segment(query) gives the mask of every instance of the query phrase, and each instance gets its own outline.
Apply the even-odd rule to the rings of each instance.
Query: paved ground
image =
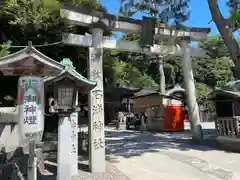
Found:
[[[132,180],[144,180],[148,179],[155,180],[177,180],[175,179],[184,180],[240,180],[240,168],[239,164],[240,160],[240,154],[230,153],[199,145],[191,144],[190,140],[191,134],[187,132],[183,133],[148,133],[144,134],[136,131],[121,131],[121,132],[110,129],[106,131],[106,137],[107,153],[110,158],[114,158],[118,160],[115,164],[117,168],[130,178]],[[206,132],[212,132],[213,123],[203,125]],[[209,133],[209,137],[213,134]],[[186,128],[188,127],[186,123]]]
[[[89,174],[87,164],[84,168],[82,163],[81,166],[79,169],[79,175],[73,178],[72,180],[130,180],[129,178],[118,169],[117,169],[115,165],[109,162],[106,162],[106,172],[104,173],[90,173]],[[48,171],[47,171],[38,179],[43,180],[56,180],[57,166],[57,164],[49,161],[45,161],[45,165],[47,166]]]
[[[112,127],[106,127],[106,139],[107,169],[106,173],[98,174],[91,174],[87,172],[87,161],[83,159],[79,159],[79,161],[82,165],[79,171],[79,176],[75,180],[145,180],[177,180],[175,179],[184,180],[240,180],[240,168],[239,164],[240,160],[240,154],[229,153],[211,148],[207,146],[196,145],[191,143],[191,135],[190,131],[171,133],[143,133],[135,131],[117,131]],[[215,136],[214,125],[213,123],[203,123],[202,125],[205,133],[205,137]],[[57,178],[53,176],[48,178],[46,177],[42,180],[52,180]],[[190,126],[187,121],[185,124],[185,129],[189,130]],[[55,166],[55,173],[56,171],[56,164]]]

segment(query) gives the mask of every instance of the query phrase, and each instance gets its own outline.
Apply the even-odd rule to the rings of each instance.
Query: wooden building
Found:
[[[168,89],[164,95],[155,90],[148,90],[144,89],[135,94],[131,99],[134,101],[134,107],[133,111],[138,114],[145,113],[145,114],[147,118],[147,126],[148,130],[163,131],[173,131],[184,130],[184,119],[183,108],[184,106],[183,101],[185,94],[185,90],[178,86],[175,87],[171,89]]]
[[[139,88],[131,87],[123,85],[117,83],[115,86],[109,86],[105,87],[104,92],[105,113],[105,123],[107,124],[113,120],[116,120],[116,115],[119,110],[120,110],[121,106],[121,101],[125,98],[129,98],[135,95],[133,94],[142,90]]]
[[[240,138],[240,80],[236,81],[234,81],[229,83],[224,87],[221,89],[217,89],[210,93],[208,99],[215,102],[215,103],[217,118],[215,122],[217,133],[218,136],[222,136],[236,138]]]

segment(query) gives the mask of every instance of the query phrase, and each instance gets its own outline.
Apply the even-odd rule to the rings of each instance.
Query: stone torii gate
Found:
[[[69,33],[64,33],[62,40],[64,44],[79,46],[89,47],[89,54],[88,67],[89,69],[88,78],[97,82],[97,86],[89,93],[89,138],[90,160],[90,168],[91,172],[105,172],[105,152],[104,127],[101,125],[104,124],[104,108],[103,77],[102,67],[103,49],[114,49],[131,52],[139,52],[158,55],[172,55],[181,56],[181,62],[184,73],[184,82],[187,95],[187,99],[189,112],[189,117],[191,121],[192,137],[195,140],[201,140],[202,138],[198,104],[196,100],[194,80],[190,56],[201,57],[205,56],[205,52],[201,49],[189,46],[189,41],[199,41],[205,39],[210,30],[207,28],[194,28],[182,29],[176,26],[170,25],[163,23],[158,23],[155,29],[155,39],[167,40],[166,39],[179,41],[181,45],[171,45],[155,44],[147,48],[142,48],[138,42],[132,42],[120,40],[111,40],[103,36],[104,30],[131,33],[141,33],[142,25],[142,21],[124,17],[118,17],[100,12],[94,11],[85,7],[76,7],[65,5],[61,6],[61,17],[65,19],[66,23],[87,27],[91,28],[92,35],[81,35]]]

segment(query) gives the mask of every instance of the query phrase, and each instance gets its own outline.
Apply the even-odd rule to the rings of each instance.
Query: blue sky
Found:
[[[191,0],[190,5],[191,14],[190,18],[185,24],[189,26],[196,27],[198,27],[211,28],[211,32],[210,35],[215,35],[219,34],[214,22],[211,22],[209,25],[208,23],[211,19],[211,15],[209,10],[207,0]],[[116,14],[119,8],[120,4],[120,0],[100,0],[101,3],[108,9],[109,13],[114,14]],[[229,15],[228,7],[226,5],[226,0],[218,0],[220,9],[221,9],[222,14],[226,17]],[[141,19],[141,18],[143,14],[139,13],[135,15],[134,16],[133,18]],[[238,32],[238,36],[239,38],[239,34]]]

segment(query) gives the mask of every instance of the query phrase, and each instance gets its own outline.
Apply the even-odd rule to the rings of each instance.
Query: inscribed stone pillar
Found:
[[[71,138],[71,126],[70,117],[64,117],[60,116],[59,118],[58,125],[58,149],[57,160],[58,164],[57,173],[57,180],[63,180],[72,179],[71,170],[71,166],[72,162],[71,161],[72,159],[68,157],[71,157],[72,144],[70,140]]]
[[[192,138],[195,141],[201,141],[203,137],[202,132],[202,130],[200,120],[199,109],[198,104],[196,98],[195,86],[194,81],[192,66],[192,64],[190,56],[190,50],[189,45],[187,40],[182,40],[181,43],[183,54],[181,58],[181,63],[183,68],[184,78],[184,83],[187,99],[188,114],[190,121],[191,124]]]
[[[89,74],[89,79],[97,82],[97,86],[90,91],[89,94],[89,146],[90,168],[91,172],[105,172],[105,150],[104,127],[104,103],[103,80],[103,50],[102,46],[103,36],[103,30],[99,28],[92,28],[92,47],[89,48],[89,59],[88,64]]]
[[[71,145],[72,148],[71,155],[72,160],[71,169],[72,176],[76,176],[78,173],[78,112],[73,112],[70,117],[72,131],[71,129],[72,136],[71,134],[72,147]],[[78,106],[78,90],[76,93],[76,106]]]

